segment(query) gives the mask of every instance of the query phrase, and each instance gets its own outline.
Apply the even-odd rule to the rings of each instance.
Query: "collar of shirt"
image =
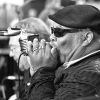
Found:
[[[100,50],[98,50],[96,51],[91,53],[78,59],[72,61],[66,62],[63,64],[65,70],[66,69],[70,67],[70,66],[86,58],[90,56],[99,52],[100,52]]]

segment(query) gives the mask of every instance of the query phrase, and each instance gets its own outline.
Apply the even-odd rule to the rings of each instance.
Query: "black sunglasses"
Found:
[[[67,29],[57,28],[51,27],[51,33],[55,35],[57,37],[61,37],[68,33],[72,33],[77,32],[80,30],[78,29]]]

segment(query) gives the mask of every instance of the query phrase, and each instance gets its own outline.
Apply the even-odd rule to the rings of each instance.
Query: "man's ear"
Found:
[[[87,31],[84,35],[86,36],[84,36],[84,40],[82,45],[85,46],[86,46],[91,43],[91,42],[93,39],[93,34],[90,30],[88,33]]]

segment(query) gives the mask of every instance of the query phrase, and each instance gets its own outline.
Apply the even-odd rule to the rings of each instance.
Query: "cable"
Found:
[[[18,79],[19,83],[18,90],[20,93],[20,71],[19,67],[20,61],[21,56],[25,53],[23,52],[22,52],[19,57],[18,62],[18,70],[19,68],[18,73]],[[19,94],[18,95],[18,100],[20,99]]]

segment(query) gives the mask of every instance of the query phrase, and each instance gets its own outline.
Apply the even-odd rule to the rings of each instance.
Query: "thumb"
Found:
[[[52,47],[54,48],[51,49],[51,53],[55,59],[56,58],[58,57],[58,52],[57,48]]]

